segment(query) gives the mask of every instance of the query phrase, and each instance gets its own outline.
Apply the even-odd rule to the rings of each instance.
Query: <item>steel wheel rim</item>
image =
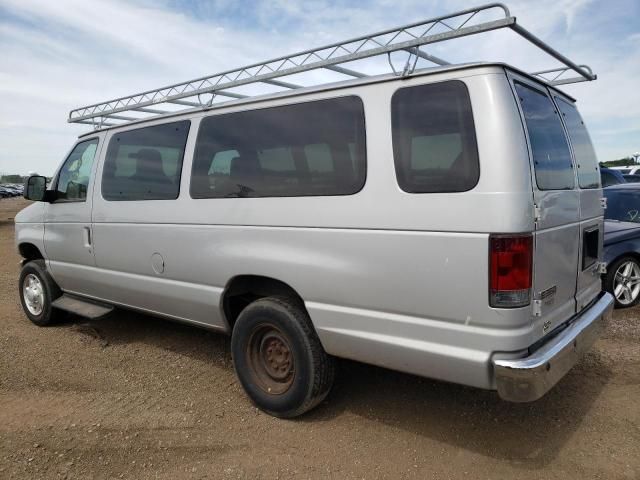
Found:
[[[39,277],[34,274],[28,274],[24,279],[22,291],[24,303],[27,309],[32,315],[37,316],[41,315],[44,309],[44,298],[45,298],[43,285]]]
[[[640,267],[635,261],[629,260],[619,266],[615,273],[613,286],[614,294],[618,302],[623,305],[630,305],[637,299],[640,292]]]
[[[279,395],[289,391],[295,377],[295,368],[293,354],[286,336],[275,326],[268,324],[256,328],[250,338],[246,350],[248,363],[256,384],[266,393],[273,395]]]

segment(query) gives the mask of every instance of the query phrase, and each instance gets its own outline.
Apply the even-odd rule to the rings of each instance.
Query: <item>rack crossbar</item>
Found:
[[[296,89],[304,86],[280,79],[287,76],[319,69],[329,70],[354,78],[364,78],[370,76],[340,64],[386,54],[395,73],[390,56],[392,52],[403,51],[409,53],[409,59],[415,58],[412,68],[409,61],[400,75],[410,75],[414,70],[418,57],[440,66],[451,65],[448,61],[425,52],[419,47],[504,28],[509,28],[563,64],[562,68],[538,72],[531,74],[551,85],[558,85],[580,81],[588,81],[596,78],[589,67],[574,63],[518,24],[505,5],[496,2],[484,5],[386,30],[259,63],[176,84],[75,109],[69,113],[68,122],[106,126],[105,120],[114,119],[128,122],[130,118],[116,114],[128,111],[140,111],[154,116],[176,112],[157,109],[152,107],[168,103],[193,108],[209,108],[217,95],[242,100],[248,96],[228,90],[260,82],[285,89]],[[480,12],[502,10],[502,18],[478,22],[478,16]],[[561,78],[568,71],[574,72],[578,76]],[[549,74],[556,74],[552,79]]]

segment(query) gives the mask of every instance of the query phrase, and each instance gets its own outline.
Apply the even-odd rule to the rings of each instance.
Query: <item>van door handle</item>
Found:
[[[84,241],[84,246],[90,250],[91,250],[92,246],[91,229],[91,227],[84,227],[83,231]]]

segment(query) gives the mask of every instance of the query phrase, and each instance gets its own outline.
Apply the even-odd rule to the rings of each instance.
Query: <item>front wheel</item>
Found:
[[[300,415],[313,408],[325,398],[331,388],[334,377],[334,359],[325,352],[303,305],[295,299],[284,297],[268,297],[254,301],[242,311],[234,326],[231,343],[231,347],[235,371],[244,389],[250,398],[260,409],[276,417],[290,418]]]
[[[615,308],[625,308],[637,305],[640,300],[640,263],[636,258],[629,256],[625,256],[612,263],[607,269],[608,271],[605,280],[605,289],[615,297]]]
[[[60,296],[62,292],[47,271],[44,260],[36,260],[26,263],[23,267],[19,279],[19,291],[21,303],[24,311],[28,318],[35,324],[39,326],[46,326],[56,322],[61,313],[53,308],[52,302]]]

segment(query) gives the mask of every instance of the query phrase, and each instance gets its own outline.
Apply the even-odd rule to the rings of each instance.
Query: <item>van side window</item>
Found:
[[[190,125],[190,121],[181,121],[117,133],[110,140],[103,169],[102,186],[102,194],[105,199],[115,201],[160,200],[177,199],[179,192],[182,164]]]
[[[98,139],[92,139],[77,144],[72,151],[66,160],[59,173],[56,185],[56,201],[64,202],[85,201],[93,163],[98,144]]]
[[[479,163],[474,125],[469,95],[465,83],[458,81],[449,81],[440,83],[401,88],[392,96],[392,124],[393,146],[396,174],[399,186],[406,192],[415,193],[460,192],[472,189],[479,181]]]
[[[221,115],[210,116],[202,120],[196,144],[190,190],[193,198],[273,197],[340,195],[354,194],[364,186],[366,174],[365,131],[363,104],[359,98],[351,96]]]
[[[556,97],[556,101],[564,120],[567,129],[577,165],[578,179],[580,188],[600,188],[600,178],[597,158],[586,127],[576,107],[563,99]],[[629,170],[626,171],[622,170],[621,173],[629,173]]]
[[[550,98],[545,93],[516,82],[515,87],[524,116],[532,152],[537,185],[540,190],[560,190],[573,189],[575,185],[574,174],[570,151],[560,118]]]

